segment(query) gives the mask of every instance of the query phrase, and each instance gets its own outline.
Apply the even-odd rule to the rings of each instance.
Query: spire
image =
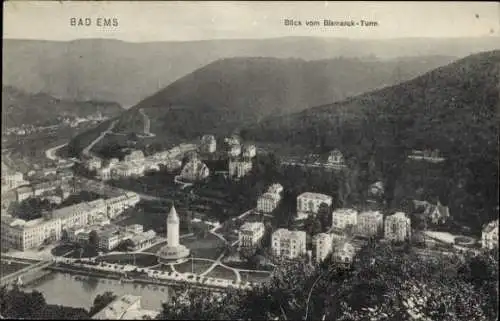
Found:
[[[179,218],[175,208],[175,206],[173,203],[172,206],[168,215],[167,220],[169,221],[173,221],[178,222],[179,220]]]

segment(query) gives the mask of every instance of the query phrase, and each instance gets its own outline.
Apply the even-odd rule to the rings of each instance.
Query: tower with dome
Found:
[[[160,263],[171,263],[172,260],[177,260],[189,256],[190,252],[188,248],[180,243],[179,238],[179,229],[180,221],[174,205],[173,204],[168,215],[166,225],[167,223],[167,244],[160,249],[157,254],[159,259]]]

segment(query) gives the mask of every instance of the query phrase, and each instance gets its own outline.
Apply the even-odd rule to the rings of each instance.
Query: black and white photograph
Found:
[[[2,87],[0,319],[96,320],[489,321],[498,320],[499,127],[500,121],[500,2],[320,1],[13,1],[3,1]]]

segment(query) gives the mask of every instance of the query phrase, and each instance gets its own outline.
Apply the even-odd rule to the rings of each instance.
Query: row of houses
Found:
[[[278,206],[282,198],[283,194],[283,187],[280,183],[275,183],[270,186],[266,192],[257,199],[256,211],[261,213],[268,214],[272,213]]]
[[[143,176],[146,171],[158,171],[161,166],[165,166],[169,170],[175,170],[180,168],[182,164],[179,158],[186,153],[194,151],[198,148],[195,144],[181,144],[168,150],[156,153],[146,157],[142,151],[138,150],[134,150],[130,153],[121,161],[117,158],[113,158],[106,162],[97,157],[92,157],[85,160],[84,164],[87,169],[97,171],[97,175],[101,180],[117,179],[124,177],[138,177]]]
[[[128,250],[137,251],[142,249],[151,245],[156,237],[156,233],[152,230],[144,231],[143,226],[139,224],[130,225],[124,228],[115,225],[111,225],[109,221],[102,221],[97,224],[86,226],[80,226],[67,229],[63,238],[70,242],[85,244],[89,242],[91,233],[95,232],[97,237],[99,249],[105,251],[111,251],[127,240]]]
[[[128,192],[124,194],[110,199],[100,199],[89,202],[85,202],[43,213],[43,216],[34,220],[27,221],[13,217],[6,213],[2,213],[1,220],[1,240],[4,247],[17,249],[22,251],[40,246],[45,242],[49,242],[60,240],[63,231],[76,226],[85,226],[93,223],[99,217],[103,215],[109,218],[113,218],[122,213],[125,209],[135,206],[139,201],[139,197],[136,193]]]

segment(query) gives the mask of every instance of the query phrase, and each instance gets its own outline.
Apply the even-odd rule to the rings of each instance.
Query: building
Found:
[[[406,214],[402,212],[398,212],[385,218],[384,227],[384,234],[386,239],[396,241],[402,241],[409,240],[411,236],[411,225],[410,218],[406,216]]]
[[[381,197],[384,193],[385,192],[384,185],[382,181],[378,181],[370,185],[368,192],[369,196],[376,197]]]
[[[130,239],[132,246],[128,249],[134,251],[138,251],[144,248],[148,247],[152,245],[156,237],[156,233],[152,230],[149,230],[145,232],[141,232],[129,238],[129,241]]]
[[[115,229],[103,229],[105,230],[98,231],[99,247],[101,249],[107,251],[109,251],[115,248],[124,240],[124,236],[119,230]]]
[[[252,248],[257,247],[260,243],[264,235],[265,231],[265,225],[261,222],[246,222],[240,227],[239,232],[239,248]]]
[[[146,310],[141,308],[141,297],[128,294],[120,297],[116,299],[105,307],[100,311],[93,316],[92,315],[92,319],[101,320],[144,320],[145,317],[149,317],[149,319],[155,319],[160,313],[156,311]]]
[[[91,171],[100,169],[102,166],[102,161],[100,158],[96,157],[92,157],[88,159],[84,162],[86,168]]]
[[[238,135],[232,135],[230,136],[225,138],[224,141],[227,145],[238,145],[242,144],[239,142],[241,141]]]
[[[426,201],[413,200],[414,205],[416,214],[423,214],[427,218],[429,222],[435,225],[444,224],[450,216],[449,208],[441,204],[439,199],[436,205],[430,203]]]
[[[332,228],[338,229],[339,230],[343,230],[349,227],[350,226],[356,226],[358,213],[356,210],[352,209],[347,209],[343,208],[345,209],[339,209],[335,210],[332,214]]]
[[[273,254],[276,256],[289,259],[294,259],[306,253],[306,232],[302,231],[290,231],[281,227],[272,234],[272,246]]]
[[[257,199],[257,205],[256,210],[259,212],[268,214],[273,212],[278,206],[280,201],[281,201],[281,197],[277,194],[266,192]]]
[[[489,223],[483,228],[482,233],[482,247],[486,249],[491,249],[498,248],[498,235],[499,221],[498,219]]]
[[[129,154],[124,156],[123,162],[126,163],[139,162],[144,161],[145,158],[143,152],[140,150],[134,150]]]
[[[1,184],[2,193],[9,190],[14,189],[20,186],[27,184],[28,182],[24,180],[23,174],[22,173],[13,171],[7,168],[2,165],[1,178]]]
[[[314,255],[318,263],[324,260],[328,255],[328,254],[332,252],[332,244],[333,240],[331,235],[327,233],[322,233],[315,235],[313,238],[313,243]]]
[[[304,219],[311,215],[316,215],[318,212],[321,204],[325,203],[329,207],[331,207],[333,201],[332,197],[324,194],[307,192],[302,194],[297,197],[297,219]]]
[[[188,256],[190,252],[184,245],[180,244],[179,237],[179,229],[180,219],[173,204],[172,207],[167,217],[167,245],[161,248],[157,254],[158,258],[161,263],[169,263],[173,260],[184,258]]]
[[[129,232],[136,234],[142,233],[144,228],[143,227],[142,225],[138,224],[131,224],[133,225],[126,226],[125,229],[128,233]]]
[[[215,136],[211,135],[204,135],[201,140],[200,148],[200,152],[203,153],[214,153],[216,150],[216,141]]]
[[[332,257],[334,261],[334,262],[346,265],[350,265],[353,261],[355,254],[355,250],[352,244],[348,243],[349,242],[345,242],[335,247]]]
[[[333,168],[340,169],[346,167],[345,161],[342,153],[337,149],[333,150],[329,154],[327,161],[327,167],[331,167]]]
[[[188,161],[183,168],[180,174],[181,179],[189,181],[198,181],[206,179],[209,176],[210,172],[207,166],[200,160],[195,156]]]
[[[282,185],[278,183],[274,183],[268,188],[268,192],[271,193],[282,196],[284,189]]]
[[[239,161],[229,160],[229,176],[235,179],[238,179],[245,176],[251,171],[252,167],[252,162],[250,161]]]
[[[357,226],[356,230],[357,234],[366,237],[377,237],[382,235],[384,226],[383,214],[377,211],[368,211],[359,214],[357,218]]]
[[[412,150],[412,153],[407,157],[413,160],[420,160],[429,162],[434,163],[439,163],[445,161],[445,158],[441,156],[441,152],[437,149],[431,150],[432,149],[428,149],[424,150]]]
[[[18,187],[16,190],[17,197],[17,201],[20,202],[24,200],[34,196],[33,186],[25,186],[23,187]]]
[[[256,149],[255,145],[245,145],[243,146],[242,155],[246,160],[254,158],[256,155]]]
[[[46,243],[62,239],[61,238],[61,220],[47,220],[42,217],[34,220],[28,221],[15,218],[7,214],[2,214],[1,219],[1,238],[3,247],[11,248],[23,251],[29,249],[38,247]]]
[[[242,151],[241,150],[241,146],[238,144],[232,144],[228,146],[228,155],[230,158],[234,158],[240,156]]]
[[[113,198],[107,199],[104,201],[107,209],[107,214],[110,219],[117,216],[127,209],[135,206],[140,200],[138,194],[132,192],[128,192],[124,194]]]

